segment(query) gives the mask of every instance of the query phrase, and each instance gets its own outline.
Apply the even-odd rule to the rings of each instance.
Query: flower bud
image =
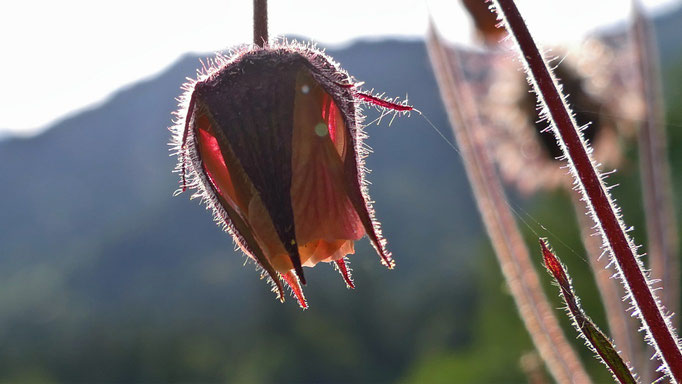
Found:
[[[345,258],[354,252],[354,242],[367,235],[385,265],[392,269],[393,262],[387,249],[367,193],[363,163],[367,153],[362,141],[365,137],[361,124],[360,104],[375,97],[359,92],[352,78],[324,53],[312,47],[286,42],[264,47],[248,47],[228,58],[220,55],[192,81],[186,84],[172,143],[179,160],[177,169],[182,175],[182,189],[193,188],[213,212],[216,221],[228,231],[245,254],[256,262],[272,283],[279,298],[284,301],[282,281],[290,287],[302,308],[308,307],[300,285],[305,285],[304,267],[312,267],[321,262],[334,263],[349,287],[354,287]],[[376,99],[399,112],[410,110],[407,105]]]

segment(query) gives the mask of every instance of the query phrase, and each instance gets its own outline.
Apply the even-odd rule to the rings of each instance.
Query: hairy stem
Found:
[[[647,372],[644,368],[647,364],[642,349],[643,345],[638,337],[637,331],[638,325],[635,319],[627,315],[627,306],[623,299],[625,292],[617,280],[611,277],[613,269],[607,269],[609,262],[608,257],[602,257],[602,242],[595,232],[592,221],[585,213],[581,206],[579,191],[571,190],[570,192],[580,230],[583,244],[588,257],[607,317],[609,332],[617,347],[620,348],[626,360],[632,361],[634,366],[639,368],[641,372]]]
[[[254,44],[260,47],[264,47],[268,42],[268,23],[267,4],[267,0],[253,0],[253,14],[254,18],[253,23],[253,36]]]
[[[632,298],[643,325],[650,335],[650,340],[655,347],[667,373],[677,382],[682,382],[682,357],[674,330],[666,319],[655,295],[651,289],[635,251],[636,247],[627,234],[608,192],[592,162],[583,139],[548,67],[537,47],[513,0],[494,0],[498,13],[504,20],[506,27],[519,46],[535,89],[547,111],[553,124],[553,128],[571,168],[593,218],[598,226],[609,250],[614,257],[626,289]]]
[[[679,271],[677,233],[669,164],[667,158],[666,133],[663,123],[665,116],[661,89],[658,56],[652,29],[640,5],[636,1],[634,5],[633,36],[635,43],[640,75],[640,85],[645,103],[645,121],[640,125],[638,134],[642,188],[646,213],[647,241],[647,250],[652,279],[660,279],[663,289],[662,300],[668,312],[679,314],[680,283],[678,275]]]
[[[469,89],[464,82],[455,50],[447,51],[432,27],[428,39],[429,53],[442,96],[477,204],[503,273],[525,326],[529,333],[534,344],[555,380],[560,383],[588,383],[590,380],[575,352],[563,334],[558,321],[544,293],[538,276],[509,206],[498,175],[485,147],[476,133],[481,131],[482,125]]]

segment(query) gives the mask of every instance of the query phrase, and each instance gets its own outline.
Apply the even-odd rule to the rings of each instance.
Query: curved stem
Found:
[[[253,25],[253,34],[254,44],[260,47],[263,47],[268,44],[268,25],[267,4],[267,0],[253,0],[253,14],[254,18]]]
[[[657,355],[663,363],[666,372],[674,382],[682,383],[682,356],[673,327],[663,314],[657,298],[651,289],[649,281],[642,270],[642,265],[635,253],[636,247],[625,231],[625,227],[608,192],[587,151],[586,145],[572,117],[564,98],[513,0],[495,0],[496,10],[504,20],[507,29],[516,41],[519,47],[535,89],[543,104],[547,109],[552,122],[554,131],[575,177],[578,188],[582,191],[589,210],[599,228],[611,254],[616,262],[624,285],[631,298],[642,323],[657,351]]]
[[[508,204],[501,182],[486,148],[477,134],[481,130],[482,124],[469,88],[464,82],[456,49],[446,50],[432,26],[429,33],[428,50],[440,90],[474,195],[477,204],[506,281],[525,326],[534,344],[557,383],[585,384],[591,382],[577,355],[565,336],[546,296],[528,250]]]

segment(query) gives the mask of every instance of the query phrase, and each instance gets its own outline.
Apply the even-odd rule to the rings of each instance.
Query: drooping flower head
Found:
[[[467,85],[479,101],[477,112],[485,127],[479,135],[492,152],[504,178],[524,193],[570,185],[571,180],[557,164],[557,159],[563,155],[549,126],[549,122],[539,108],[537,98],[527,80],[520,64],[513,59],[504,38],[507,32],[490,8],[492,2],[481,0],[462,0],[477,32],[477,37],[485,46],[474,49],[451,47],[461,59],[456,61],[465,74]],[[552,53],[556,58],[553,71],[560,81],[568,101],[572,105],[577,123],[583,127],[583,135],[590,143],[597,161],[609,167],[618,166],[623,158],[621,144],[631,138],[637,121],[643,118],[643,103],[637,81],[636,51],[627,33],[617,32],[590,37],[578,46],[554,48]]]
[[[560,48],[553,52],[563,60],[555,66],[554,73],[561,81],[564,92],[572,106],[577,123],[583,127],[583,135],[591,144],[596,160],[609,167],[618,166],[623,158],[622,143],[632,137],[636,121],[641,118],[641,99],[637,89],[626,78],[634,76],[632,72],[634,68],[631,49],[623,42],[597,38],[590,38],[568,53]],[[541,117],[536,98],[519,67],[500,54],[491,73],[490,85],[482,100],[482,112],[488,120],[490,128],[485,135],[504,177],[525,193],[569,185],[571,179],[566,177],[564,170],[557,166],[557,158],[561,157],[562,153],[549,127],[549,122]]]
[[[390,268],[394,265],[368,197],[363,165],[367,150],[364,146],[360,103],[367,102],[399,112],[408,112],[411,107],[361,93],[353,79],[328,56],[313,47],[285,42],[263,47],[245,47],[229,57],[219,55],[201,71],[197,80],[185,84],[172,144],[179,159],[177,169],[181,174],[182,190],[192,187],[213,211],[215,220],[229,232],[243,252],[261,267],[263,275],[270,279],[279,298],[283,301],[283,282],[290,287],[302,308],[307,306],[300,284],[305,284],[303,267],[312,267],[321,262],[334,263],[349,287],[354,287],[345,256],[354,253],[354,242],[366,235],[380,256],[383,264]]]

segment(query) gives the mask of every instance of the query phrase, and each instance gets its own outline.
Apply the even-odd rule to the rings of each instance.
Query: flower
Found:
[[[464,74],[466,85],[479,102],[475,112],[481,120],[483,127],[477,135],[490,150],[505,180],[513,184],[523,193],[528,194],[539,190],[571,185],[571,178],[566,177],[566,171],[557,166],[556,160],[563,156],[544,114],[540,114],[536,96],[526,79],[523,67],[510,56],[510,41],[503,39],[507,31],[498,25],[497,15],[489,9],[490,3],[480,0],[461,0],[473,23],[479,40],[484,45],[474,48],[450,47],[460,59],[455,61]],[[555,47],[553,55],[561,59],[553,65],[554,74],[559,78],[577,122],[583,129],[583,135],[590,142],[597,162],[609,167],[618,166],[623,160],[622,144],[631,138],[639,121],[643,120],[644,102],[637,82],[631,79],[639,77],[636,57],[637,51],[627,31],[590,36],[577,47]]]
[[[642,118],[641,95],[628,79],[634,76],[635,64],[631,47],[624,41],[593,37],[583,42],[579,48],[566,53],[558,47],[555,54],[563,59],[554,69],[555,75],[559,78],[569,102],[572,106],[577,123],[583,127],[583,135],[591,144],[596,160],[609,167],[615,167],[623,161],[622,142],[633,137],[636,122]],[[515,184],[522,192],[526,193],[568,185],[571,181],[555,160],[563,156],[546,119],[540,118],[536,98],[525,78],[523,71],[501,52],[491,67],[488,90],[482,98],[481,112],[488,122],[488,129],[483,134],[494,155],[505,179]]]
[[[200,71],[198,78],[185,84],[172,142],[179,161],[176,170],[182,174],[182,191],[189,187],[198,190],[193,197],[200,197],[213,212],[216,222],[224,227],[244,253],[262,268],[262,276],[267,276],[280,300],[284,301],[283,282],[291,288],[301,307],[308,307],[300,285],[305,285],[304,267],[312,267],[321,262],[334,263],[350,289],[354,287],[346,259],[354,250],[354,242],[367,235],[385,265],[392,269],[394,264],[374,214],[367,190],[363,164],[368,151],[364,145],[360,103],[367,102],[402,113],[412,109],[404,103],[396,103],[359,92],[357,83],[328,56],[313,47],[285,41],[264,47],[245,47],[228,57],[219,55]]]

